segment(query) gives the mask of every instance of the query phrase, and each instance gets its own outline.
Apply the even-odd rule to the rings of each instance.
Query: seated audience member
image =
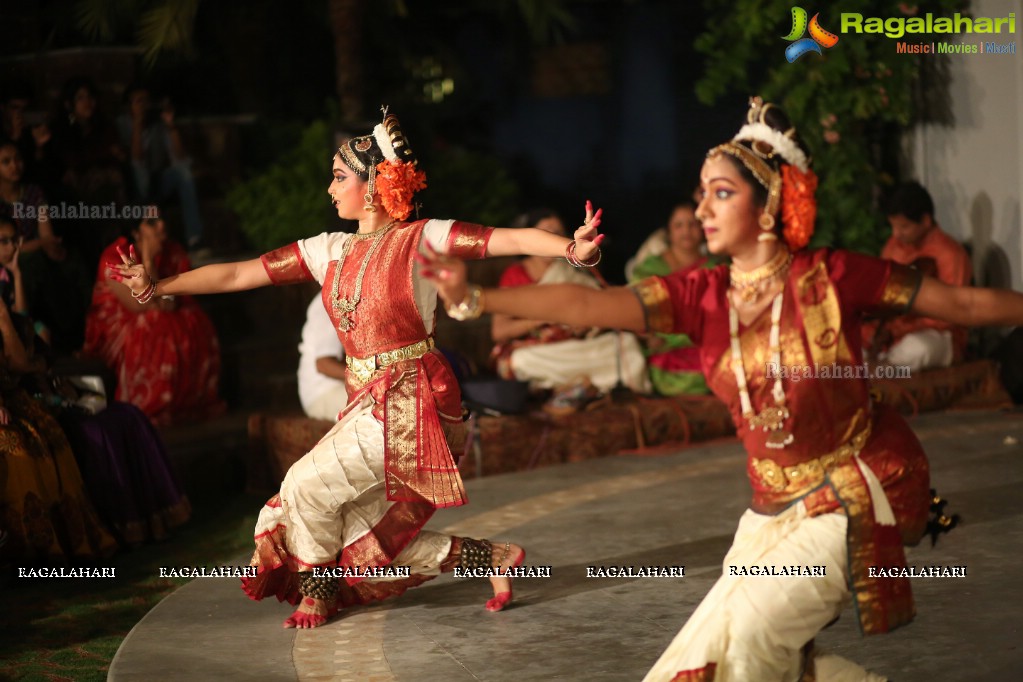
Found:
[[[190,505],[175,477],[168,455],[154,428],[142,412],[128,403],[114,402],[95,415],[71,407],[67,402],[78,397],[68,381],[62,382],[63,396],[55,391],[45,366],[45,354],[38,350],[46,342],[39,325],[26,316],[18,249],[13,226],[0,219],[0,297],[16,315],[12,316],[29,360],[35,367],[33,372],[22,372],[22,386],[32,386],[32,393],[53,407],[64,406],[57,416],[70,443],[90,497],[101,519],[126,543],[135,544],[150,538],[159,539],[166,536],[167,530],[186,521],[190,515]]]
[[[215,330],[209,318],[191,296],[155,297],[142,304],[131,296],[127,288],[108,277],[106,271],[111,263],[121,263],[119,252],[133,255],[158,279],[190,270],[189,258],[183,248],[168,238],[164,221],[159,218],[147,218],[106,248],[102,255],[93,292],[92,306],[87,316],[85,354],[101,359],[117,376],[116,399],[138,406],[154,423],[163,424],[192,419],[201,419],[222,411],[223,405],[218,397],[220,366],[219,346]]]
[[[926,189],[917,182],[908,182],[897,187],[886,203],[886,211],[893,233],[882,250],[881,257],[906,265],[913,265],[948,285],[964,286],[970,283],[972,269],[970,259],[964,247],[942,230],[935,219],[933,201]],[[909,367],[911,371],[949,366],[963,358],[967,336],[965,328],[957,327],[941,321],[910,315],[904,315],[864,327],[864,339],[868,354],[884,364]]]
[[[46,337],[46,341],[58,352],[69,353],[80,348],[83,340],[85,312],[88,306],[88,287],[90,279],[78,254],[67,250],[56,232],[46,210],[47,200],[38,186],[21,182],[24,166],[19,152],[13,142],[0,142],[0,219],[9,218],[16,227],[20,241],[21,269],[24,276],[24,292],[29,315],[52,331],[53,337]]]
[[[108,556],[117,548],[114,538],[104,527],[86,494],[81,474],[67,439],[57,422],[40,403],[28,395],[19,385],[21,375],[39,370],[23,343],[5,303],[0,302],[0,337],[4,346],[0,358],[0,441],[5,445],[0,450],[0,524],[8,534],[7,542],[0,550],[3,557],[25,561],[47,561],[90,560]]]
[[[131,404],[115,401],[94,415],[71,409],[63,410],[59,419],[77,460],[86,488],[100,518],[111,528],[122,543],[136,545],[148,540],[166,539],[170,530],[185,523],[191,516],[190,503],[177,477],[166,449],[156,430],[142,411]]]
[[[629,388],[641,392],[649,392],[649,381],[641,348],[636,337],[631,333],[569,328],[565,326],[515,318],[504,315],[493,315],[492,320],[492,335],[496,344],[491,355],[499,374],[505,379],[529,381],[532,389],[569,388],[587,382],[603,393],[608,391],[620,381]],[[599,289],[599,284],[586,268],[575,268],[563,258],[547,258],[530,256],[506,269],[498,284],[502,287],[572,283]],[[560,235],[566,234],[563,223],[554,212],[539,208],[522,216],[516,222],[517,227],[533,227]]]
[[[4,90],[3,98],[0,102],[0,138],[10,139],[17,147],[25,164],[25,178],[27,182],[49,189],[59,183],[59,168],[53,156],[50,143],[52,136],[46,116],[38,111],[31,111],[32,98],[29,88],[19,85],[12,85]]]
[[[24,280],[20,262],[23,257],[20,253],[22,238],[18,234],[13,222],[0,215],[0,297],[7,306],[11,313],[25,318],[29,318],[27,299],[25,293]],[[34,330],[48,345],[50,341],[50,332],[42,323],[35,321],[33,325]]]
[[[299,347],[300,357],[297,375],[300,401],[307,417],[336,421],[340,412],[347,405],[347,392],[344,380],[345,374],[344,352],[335,327],[324,306],[321,295],[317,294],[309,304]]]
[[[121,145],[128,152],[136,191],[142,200],[158,203],[163,203],[172,196],[177,198],[181,206],[188,251],[196,250],[201,244],[203,232],[196,189],[191,170],[191,160],[186,154],[180,133],[175,125],[175,111],[169,99],[162,100],[158,114],[153,110],[149,89],[140,84],[132,84],[125,90],[124,98],[127,111],[118,118],[117,125]]]
[[[631,282],[642,278],[635,273],[635,268],[651,257],[663,254],[669,248],[668,227],[660,227],[651,233],[640,246],[636,253],[627,261],[624,269],[626,280]],[[702,197],[700,186],[697,184],[693,191],[691,202],[693,208],[698,205]],[[705,255],[705,249],[701,249],[701,253]],[[683,200],[682,204],[690,203]]]
[[[651,258],[659,256],[668,249],[668,229],[665,227],[660,227],[653,232],[646,238],[637,251],[626,263],[625,270],[625,274],[627,281],[634,281],[641,278],[636,275],[636,269],[640,264],[645,262]]]
[[[704,394],[708,392],[699,359],[699,350],[685,334],[651,334],[646,339],[647,361],[654,390],[660,395]],[[695,215],[696,206],[690,201],[682,201],[674,207],[670,216],[667,229],[668,247],[659,255],[651,255],[636,265],[633,274],[633,282],[652,276],[666,276],[674,273],[680,276],[698,268],[715,266],[717,261],[702,254],[703,234],[702,227]]]
[[[83,202],[86,206],[103,206],[111,203],[124,204],[128,196],[124,168],[127,158],[126,151],[119,145],[116,129],[101,112],[98,105],[96,86],[86,78],[74,77],[65,84],[61,97],[62,115],[54,122],[54,154],[60,163],[62,183],[71,203]],[[116,235],[116,231],[107,233],[108,223],[91,219],[77,219],[72,226],[65,226],[65,235],[85,257],[88,263],[95,262],[105,243]]]

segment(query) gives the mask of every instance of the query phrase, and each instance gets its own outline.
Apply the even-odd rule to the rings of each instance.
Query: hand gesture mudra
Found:
[[[107,271],[108,275],[112,280],[122,283],[136,295],[142,294],[150,285],[152,280],[143,263],[139,261],[135,251],[134,245],[130,245],[127,253],[118,245],[117,250],[122,263],[109,263]]]
[[[466,297],[468,288],[467,277],[467,271],[465,263],[460,259],[441,254],[431,247],[429,243],[425,242],[429,255],[416,254],[416,258],[421,266],[420,274],[434,285],[445,304],[449,307],[461,303]]]
[[[584,222],[572,235],[576,243],[575,248],[575,256],[581,261],[588,263],[596,257],[600,246],[606,235],[599,234],[597,229],[601,223],[602,209],[594,210],[591,201],[587,200],[586,205]]]

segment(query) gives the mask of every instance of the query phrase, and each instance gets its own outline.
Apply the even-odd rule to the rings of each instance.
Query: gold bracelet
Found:
[[[458,321],[463,321],[476,319],[480,317],[483,311],[484,296],[482,287],[478,285],[470,284],[463,301],[456,305],[449,305],[446,309],[448,316]]]

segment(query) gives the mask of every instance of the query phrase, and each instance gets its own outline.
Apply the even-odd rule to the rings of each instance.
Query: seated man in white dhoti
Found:
[[[492,318],[492,334],[496,344],[491,355],[499,374],[505,379],[528,381],[533,389],[548,389],[571,386],[587,382],[601,392],[607,392],[619,382],[638,392],[650,392],[650,386],[642,349],[635,335],[627,332],[604,332],[590,328],[577,328],[496,314]],[[596,289],[600,288],[599,282],[586,270],[573,267],[564,259],[529,256],[507,268],[500,279],[499,287],[572,283]],[[547,209],[536,209],[519,217],[512,225],[518,227],[533,227],[561,236],[565,233],[563,222],[554,212]]]
[[[317,294],[309,304],[299,347],[300,357],[297,375],[300,402],[306,415],[313,418],[336,421],[340,412],[347,404],[347,392],[345,381],[344,349],[325,307],[321,295]]]

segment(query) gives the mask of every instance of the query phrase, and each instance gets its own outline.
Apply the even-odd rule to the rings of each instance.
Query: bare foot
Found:
[[[525,552],[523,548],[511,543],[494,543],[492,566],[496,568],[500,568],[502,572],[521,565],[525,558]],[[507,576],[490,576],[490,581],[494,591],[494,597],[486,602],[487,611],[501,611],[512,601],[512,578]]]
[[[296,628],[305,629],[318,627],[325,624],[329,618],[337,613],[337,608],[324,600],[303,596],[299,606],[293,614],[283,622],[283,628]]]

